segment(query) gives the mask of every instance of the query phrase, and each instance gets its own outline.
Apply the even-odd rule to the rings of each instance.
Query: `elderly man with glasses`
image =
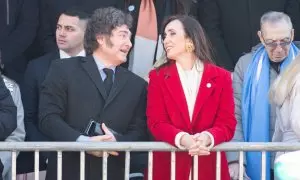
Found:
[[[235,114],[238,122],[233,141],[238,142],[270,142],[273,135],[275,123],[275,109],[269,105],[268,96],[269,87],[276,78],[293,59],[298,53],[298,49],[293,42],[294,34],[294,30],[290,18],[286,14],[279,12],[268,12],[261,17],[260,26],[258,33],[261,43],[252,49],[253,51],[241,57],[236,65],[233,75],[233,83],[235,103]],[[249,179],[256,180],[261,179],[261,152],[245,152],[245,166],[244,179]],[[230,174],[232,179],[238,179],[239,175],[239,166],[238,159],[239,156],[237,152],[228,152],[227,156]],[[273,179],[273,168],[274,154],[267,154],[266,165],[266,174],[267,180]]]

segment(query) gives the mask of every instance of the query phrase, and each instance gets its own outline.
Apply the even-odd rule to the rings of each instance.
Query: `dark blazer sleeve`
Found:
[[[2,54],[3,58],[2,57],[3,61],[9,61],[17,57],[25,52],[32,43],[33,42],[36,35],[38,24],[38,4],[37,0],[23,0],[20,8],[20,12],[18,15],[18,20],[17,25],[13,31],[9,35],[6,39],[5,41],[5,45],[3,48]],[[9,62],[5,62],[3,63],[7,63]]]
[[[3,141],[16,129],[17,125],[17,109],[14,103],[9,91],[6,87],[2,78],[1,76],[0,79],[0,141]]]
[[[21,87],[22,98],[24,109],[24,122],[26,130],[26,137],[28,141],[46,141],[49,139],[43,134],[42,134],[38,128],[38,115],[39,93],[39,87],[36,72],[44,69],[38,69],[37,65],[36,65],[35,61],[31,61],[28,65],[27,69],[24,75],[24,78],[23,83]]]
[[[44,82],[41,87],[40,97],[39,112],[39,126],[42,132],[50,138],[56,141],[75,141],[80,136],[80,132],[77,131],[68,125],[65,121],[66,114],[67,108],[67,96],[68,82],[64,73],[64,68],[62,67],[63,63],[61,59],[57,61],[54,61],[50,67],[48,74]]]
[[[144,86],[143,91],[140,95],[139,100],[140,98],[138,105],[136,106],[135,115],[128,127],[127,129],[127,133],[122,135],[115,135],[117,141],[143,141],[147,140],[147,134],[146,113],[147,92],[146,87],[147,89],[147,83],[145,82],[143,86]]]
[[[200,0],[202,1],[198,2],[199,6],[199,18],[200,22],[203,26],[212,44],[213,49],[214,59],[217,65],[225,68],[228,70],[233,71],[234,65],[234,63],[229,53],[224,41],[223,34],[221,27],[221,23],[220,10],[217,4],[216,0]]]

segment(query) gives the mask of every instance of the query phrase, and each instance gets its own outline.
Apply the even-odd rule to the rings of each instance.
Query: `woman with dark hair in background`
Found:
[[[234,103],[231,76],[229,72],[216,66],[211,62],[210,47],[205,36],[203,29],[196,19],[184,15],[177,15],[167,19],[163,27],[163,45],[166,52],[167,62],[150,72],[150,80],[148,90],[148,100],[147,109],[148,127],[155,140],[166,142],[181,149],[187,150],[187,152],[176,152],[176,179],[184,180],[188,180],[192,173],[193,160],[193,156],[198,156],[199,159],[198,174],[199,179],[207,179],[212,180],[216,178],[216,153],[209,150],[214,146],[227,141],[230,141],[234,134],[236,123],[234,112]],[[153,175],[154,180],[161,180],[170,179],[171,169],[171,155],[167,152],[155,152],[153,160]],[[225,152],[221,153],[221,180],[230,180]]]

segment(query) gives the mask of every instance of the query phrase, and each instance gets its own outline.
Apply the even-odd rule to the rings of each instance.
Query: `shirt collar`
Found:
[[[104,70],[102,69],[106,68],[108,67],[105,67],[104,63],[102,63],[101,59],[100,59],[93,55],[95,62],[97,66],[98,70]],[[116,67],[114,66],[108,68],[110,69],[112,69],[114,72],[115,74],[115,71]]]
[[[202,72],[204,68],[203,62],[199,60],[196,60],[191,70],[191,71],[196,72]],[[184,71],[182,67],[179,63],[176,62],[177,69],[178,68],[181,70],[179,71]]]
[[[61,50],[59,50],[60,58],[62,59],[66,58],[70,58],[71,56],[66,53],[65,51]],[[77,55],[74,56],[80,56],[85,57],[86,55],[86,54],[85,50],[80,51]]]

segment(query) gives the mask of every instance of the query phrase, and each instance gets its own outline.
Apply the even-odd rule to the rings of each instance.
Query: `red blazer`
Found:
[[[148,127],[156,141],[163,141],[175,146],[175,137],[178,133],[183,131],[191,134],[195,134],[204,131],[208,131],[213,135],[215,145],[231,140],[234,134],[236,125],[236,121],[234,113],[234,102],[231,75],[228,71],[211,64],[205,63],[201,82],[194,109],[192,122],[190,121],[187,104],[182,86],[180,80],[176,65],[173,63],[170,65],[150,72],[150,80],[148,90],[148,100],[147,109]],[[154,180],[165,180],[170,179],[171,168],[170,164],[171,156],[169,152],[156,152],[154,155],[153,175]],[[212,180],[216,179],[216,153],[212,152],[209,156],[200,156],[198,161],[199,163],[199,179],[205,179]],[[186,152],[178,152],[176,155],[176,180],[188,180],[190,170],[192,167],[192,157]],[[230,180],[226,157],[224,152],[222,152],[221,159],[221,180]]]

